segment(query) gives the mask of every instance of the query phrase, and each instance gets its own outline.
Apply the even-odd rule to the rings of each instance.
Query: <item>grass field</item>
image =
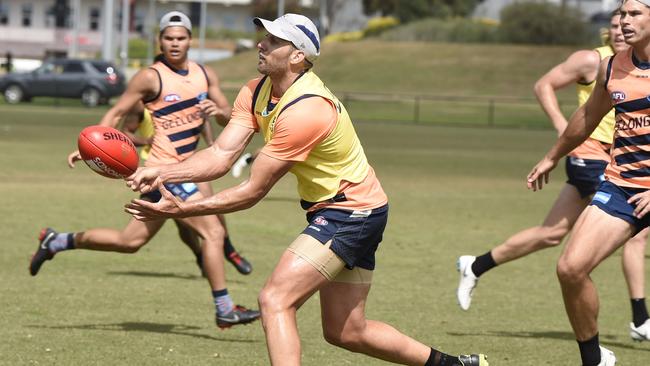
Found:
[[[19,106],[0,105],[0,189],[4,192],[0,227],[4,242],[0,263],[3,284],[0,294],[0,365],[268,365],[263,334],[260,323],[219,332],[213,322],[213,307],[207,283],[200,276],[189,251],[178,241],[173,224],[169,224],[136,255],[77,251],[61,253],[32,279],[26,268],[40,228],[48,225],[65,232],[99,226],[120,228],[130,219],[121,208],[134,195],[119,181],[103,178],[81,165],[70,171],[64,158],[75,146],[77,132],[85,125],[96,123],[103,109],[56,108],[23,104]],[[553,266],[561,250],[554,248],[514,262],[485,275],[476,291],[472,308],[464,313],[457,307],[454,294],[457,281],[455,262],[457,255],[483,253],[515,231],[540,222],[565,179],[560,168],[553,176],[551,185],[536,194],[525,190],[524,177],[554,139],[552,131],[418,126],[388,123],[358,123],[356,127],[367,153],[390,199],[391,215],[378,256],[378,266],[368,304],[368,317],[383,320],[424,342],[451,353],[486,352],[493,366],[550,365],[579,365],[579,355],[564,310]],[[239,304],[254,305],[257,293],[282,251],[306,224],[297,203],[294,178],[288,177],[280,181],[267,198],[248,211],[228,215],[233,243],[254,263],[254,272],[245,278],[228,266],[229,290]],[[645,365],[650,356],[650,346],[631,342],[627,329],[630,318],[629,302],[620,266],[620,252],[616,254],[593,273],[601,296],[601,342],[617,353],[621,365]],[[299,314],[305,365],[381,365],[386,364],[327,345],[321,335],[317,298],[309,300]],[[239,183],[232,177],[213,183],[217,189]]]
[[[416,113],[418,122],[426,124],[467,125],[483,125],[549,127],[548,120],[535,100],[532,88],[534,82],[556,64],[562,61],[576,49],[569,47],[556,47],[492,44],[459,44],[416,42],[393,42],[371,40],[345,43],[326,43],[314,67],[315,71],[340,98],[346,100],[348,109],[357,120],[413,121]],[[258,57],[256,51],[249,51],[212,64],[226,87],[236,90],[246,81],[256,76],[254,66]],[[574,88],[568,87],[558,93],[562,108],[567,116],[576,108]],[[347,100],[346,94],[354,95],[360,93],[382,93],[384,100],[371,102],[367,101]],[[391,101],[391,94],[410,96],[405,100]],[[421,95],[417,112],[414,108],[415,98]]]

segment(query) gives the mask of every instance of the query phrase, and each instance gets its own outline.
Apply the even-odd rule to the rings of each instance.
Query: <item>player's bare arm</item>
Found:
[[[122,122],[120,130],[131,139],[135,146],[144,146],[152,144],[153,137],[147,137],[141,136],[136,133],[139,127],[144,115],[144,110],[145,108],[143,103],[139,101],[127,114],[124,118]]]
[[[124,116],[132,110],[136,105],[142,101],[153,97],[158,93],[160,86],[160,82],[156,71],[147,68],[136,73],[129,83],[126,90],[121,96],[116,103],[103,117],[99,124],[115,128]]]
[[[242,153],[252,138],[254,133],[253,129],[234,124],[228,124],[221,133],[213,145],[196,153],[181,163],[154,167],[140,167],[134,174],[127,178],[127,184],[131,189],[145,193],[157,188],[160,182],[178,183],[183,182],[200,182],[214,180],[226,174],[234,162]]]
[[[536,96],[542,108],[553,124],[558,133],[558,136],[562,134],[568,123],[560,108],[555,92],[560,89],[578,82],[586,84],[590,83],[596,78],[600,62],[600,56],[596,51],[590,50],[580,50],[572,54],[562,63],[553,68],[543,76],[535,83],[534,90]]]
[[[536,191],[549,181],[549,173],[557,164],[560,159],[571,151],[581,143],[585,141],[612,107],[612,103],[605,86],[607,66],[610,58],[606,58],[600,63],[597,79],[597,83],[592,93],[586,103],[577,109],[572,116],[566,129],[551,149],[546,155],[531,171],[527,177],[527,182],[528,188]]]
[[[144,69],[135,74],[129,83],[126,90],[119,99],[117,103],[104,115],[99,124],[103,126],[117,127],[122,118],[135,106],[143,100],[155,96],[160,88],[158,76],[154,70],[148,69]],[[75,162],[82,159],[77,149],[68,155],[67,161],[70,168],[74,168]]]
[[[156,220],[162,218],[195,216],[213,214],[223,214],[242,210],[252,207],[264,197],[279,179],[289,171],[294,163],[290,161],[279,160],[261,153],[252,165],[250,178],[241,184],[222,191],[210,197],[193,201],[181,201],[166,190],[162,183],[158,186],[164,198],[157,203],[153,203],[143,200],[135,199],[125,206],[125,211],[141,221]]]
[[[226,125],[230,119],[231,113],[231,108],[227,99],[220,88],[219,79],[215,71],[211,68],[207,66],[203,66],[209,82],[208,91],[208,98],[199,103],[199,107],[206,116],[214,116],[218,124],[222,126]]]

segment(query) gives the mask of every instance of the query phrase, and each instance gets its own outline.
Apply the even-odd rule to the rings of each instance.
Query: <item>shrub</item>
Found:
[[[479,0],[383,0],[363,0],[362,2],[365,14],[370,15],[378,12],[383,15],[392,15],[398,18],[402,23],[406,23],[427,17],[445,18],[457,16],[467,16],[472,12]]]
[[[368,22],[365,29],[363,31],[365,36],[371,36],[378,35],[383,32],[387,30],[395,27],[399,25],[399,20],[394,17],[389,16],[387,17],[379,17],[371,18]]]
[[[413,22],[406,25],[384,32],[380,37],[382,39],[396,41],[417,41],[440,42],[479,43],[488,43],[499,42],[498,24],[490,23],[463,18],[453,18],[445,20],[430,18]]]
[[[582,17],[578,10],[572,8],[560,6],[544,2],[524,2],[522,3],[514,3],[504,8],[501,13],[501,23],[500,30],[501,38],[507,42],[517,43],[540,44],[568,45],[583,44],[588,40],[590,33],[587,25],[582,21]]]
[[[128,50],[129,58],[134,59],[145,59],[147,56],[148,43],[147,39],[143,38],[131,38],[128,42]],[[154,53],[158,51],[157,49],[154,49]]]
[[[334,33],[327,35],[324,39],[324,43],[333,42],[338,42],[357,41],[363,39],[364,35],[363,31],[354,31],[350,32],[344,32]]]

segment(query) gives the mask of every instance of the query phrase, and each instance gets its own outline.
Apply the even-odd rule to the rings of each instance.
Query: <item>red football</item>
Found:
[[[78,140],[78,147],[81,157],[92,170],[104,176],[117,179],[124,178],[132,174],[137,169],[139,160],[136,148],[130,139],[123,133],[113,128],[104,126],[93,125],[83,129],[79,135]]]

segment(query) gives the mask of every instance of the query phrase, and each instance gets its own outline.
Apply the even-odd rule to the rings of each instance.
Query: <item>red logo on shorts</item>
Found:
[[[313,221],[314,224],[324,226],[328,225],[328,221],[322,216],[317,216]]]

